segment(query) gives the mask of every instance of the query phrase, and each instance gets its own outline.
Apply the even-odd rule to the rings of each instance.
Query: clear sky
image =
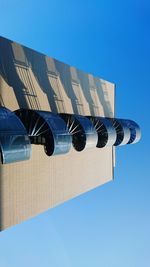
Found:
[[[116,117],[129,118],[133,119],[140,124],[142,131],[142,140],[139,144],[117,148],[117,157],[115,173],[115,180],[83,195],[65,203],[17,226],[0,233],[0,267],[24,267],[28,266],[45,267],[139,267],[150,267],[150,158],[149,154],[150,146],[150,121],[149,117],[150,111],[150,1],[142,0],[90,0],[45,0],[41,1],[35,0],[0,0],[0,35],[21,43],[95,75],[116,83]]]

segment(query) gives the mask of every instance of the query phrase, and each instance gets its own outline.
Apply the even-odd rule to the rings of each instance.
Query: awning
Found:
[[[38,110],[34,110],[20,109],[15,112],[18,117],[20,118],[27,130],[29,136],[33,144],[43,144],[44,146],[45,151],[48,156],[55,155],[64,154],[70,151],[72,141],[71,136],[66,126],[66,124],[62,118],[57,114],[51,112]]]
[[[74,148],[78,151],[82,151],[83,149],[96,147],[97,142],[98,140],[98,136],[93,124],[92,123],[87,117],[81,115],[71,114],[66,114],[62,113],[64,114],[59,114],[64,120],[65,121],[69,131],[72,136],[72,143]]]
[[[10,163],[19,161],[28,160],[30,157],[31,151],[31,147],[30,140],[28,136],[27,132],[24,126],[20,120],[15,114],[15,113],[4,107],[0,107],[0,143],[1,161],[3,164],[6,163]]]

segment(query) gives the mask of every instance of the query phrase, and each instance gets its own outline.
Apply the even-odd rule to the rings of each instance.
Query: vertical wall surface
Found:
[[[68,65],[11,41],[4,38],[0,37],[0,106],[6,107],[12,111],[22,108],[51,111],[58,113],[73,113],[83,115],[88,115],[110,117],[114,117],[114,84],[95,77]],[[32,154],[30,160],[8,164],[0,164],[0,228],[1,230],[21,222],[63,202],[113,179],[113,160],[114,160],[112,147],[107,147],[99,149],[95,148],[85,150],[80,153],[73,149],[66,155],[48,157],[44,151],[43,146],[39,145],[32,145]]]

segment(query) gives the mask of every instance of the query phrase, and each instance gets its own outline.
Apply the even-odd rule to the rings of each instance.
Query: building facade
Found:
[[[0,175],[0,229],[2,230],[19,223],[61,203],[75,197],[107,182],[113,180],[113,173],[115,162],[115,144],[134,142],[131,138],[132,131],[132,139],[140,140],[140,133],[138,136],[138,126],[136,125],[134,129],[134,135],[132,129],[127,129],[127,121],[122,122],[114,121],[115,99],[115,85],[107,81],[100,79],[50,57],[44,55],[10,40],[0,37],[0,140],[1,152]],[[117,128],[120,124],[125,130],[123,138]],[[97,128],[97,124],[99,128],[107,129],[107,135]],[[115,134],[110,127],[110,122],[115,129]],[[101,135],[105,136],[103,144]],[[99,123],[98,118],[102,118]],[[115,123],[119,123],[117,127]]]

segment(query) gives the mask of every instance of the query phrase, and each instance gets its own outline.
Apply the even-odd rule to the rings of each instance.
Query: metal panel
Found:
[[[11,111],[4,107],[0,107],[0,143],[1,161],[3,164],[26,160],[30,159],[31,148],[30,141],[28,137],[27,132],[24,126],[20,120],[15,114],[15,113]]]
[[[129,142],[130,138],[130,131],[123,119],[113,118],[107,118],[113,123],[113,127],[115,128],[117,136],[116,143],[115,141],[114,146],[126,145]]]
[[[97,142],[98,140],[98,136],[96,131],[91,122],[88,118],[81,115],[71,114],[59,114],[64,120],[66,123],[70,133],[72,136],[72,140],[73,146],[77,151],[81,151],[86,148],[91,148],[96,147]]]
[[[136,143],[140,140],[141,136],[141,131],[139,125],[135,122],[131,120],[124,119],[122,120],[123,122],[130,131],[130,138],[127,144],[132,144]]]
[[[88,116],[89,120],[90,119],[94,126],[98,134],[98,138],[97,147],[100,148],[107,146],[111,146],[115,144],[117,136],[116,133],[114,126],[113,128],[113,123],[108,119],[107,118],[99,117]]]
[[[57,114],[50,112],[46,111],[32,110],[21,109],[16,111],[17,116],[21,119],[25,126],[30,137],[32,143],[35,144],[40,144],[44,145],[45,152],[48,156],[55,155],[63,154],[68,153],[71,147],[71,136],[69,132],[63,119],[58,116]]]

